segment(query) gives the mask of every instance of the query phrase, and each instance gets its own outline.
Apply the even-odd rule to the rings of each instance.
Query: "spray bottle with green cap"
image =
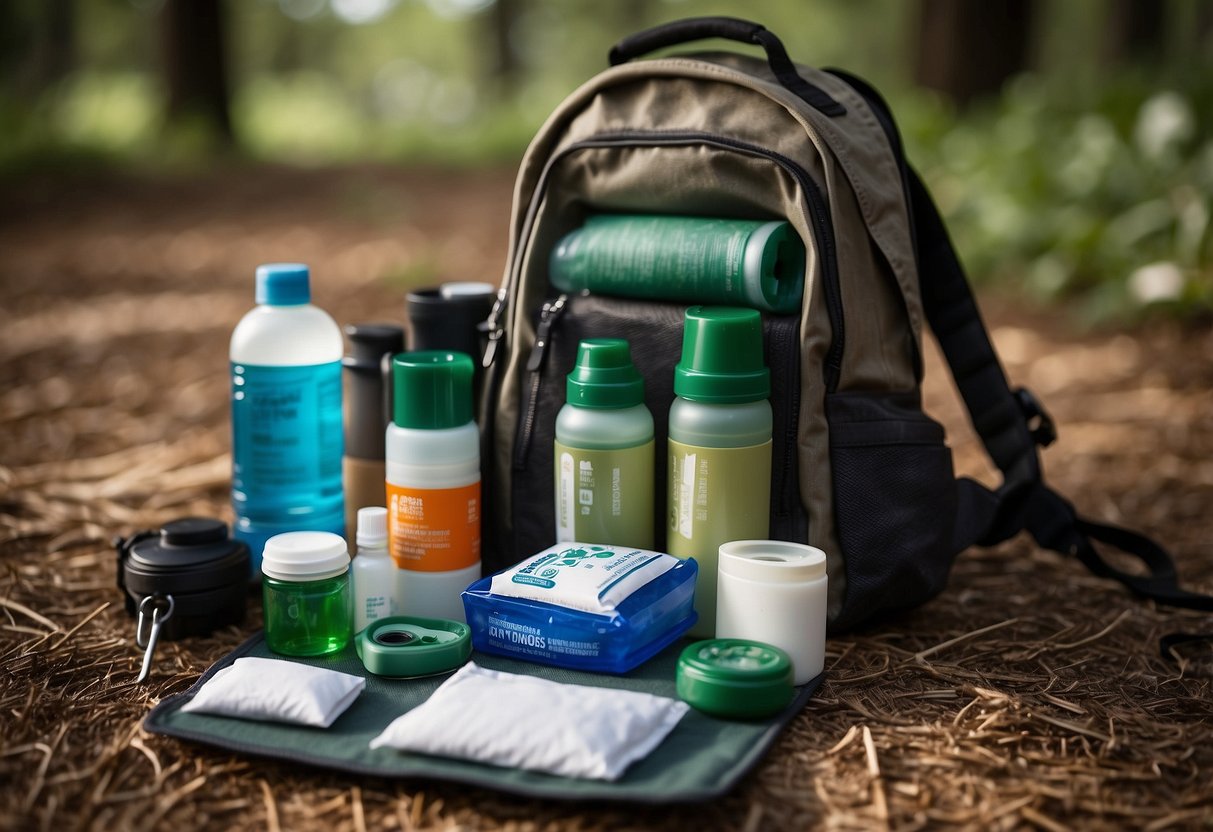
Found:
[[[694,557],[700,565],[695,604],[699,619],[691,633],[708,637],[714,636],[719,545],[731,540],[769,538],[772,413],[769,403],[770,374],[763,360],[762,323],[758,312],[750,309],[696,306],[686,310],[682,357],[675,369],[674,389],[676,396],[669,413],[669,473],[668,552],[679,557]]]
[[[480,576],[480,494],[479,431],[472,417],[472,360],[466,353],[432,351],[403,353],[393,360],[394,417],[386,432],[386,481],[389,521],[389,549],[398,569],[396,597],[401,614],[430,618],[465,620],[460,593]]]
[[[554,446],[555,502],[557,540],[607,544],[643,549],[653,548],[654,425],[652,415],[644,404],[644,382],[631,360],[627,340],[613,338],[581,340],[573,371],[566,377],[567,402],[557,415]]]

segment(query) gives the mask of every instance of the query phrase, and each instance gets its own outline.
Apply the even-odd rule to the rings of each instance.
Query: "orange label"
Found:
[[[480,558],[480,482],[466,486],[444,489],[409,488],[386,483],[389,517],[389,549],[397,567],[415,571],[436,572],[462,569],[474,565]]]

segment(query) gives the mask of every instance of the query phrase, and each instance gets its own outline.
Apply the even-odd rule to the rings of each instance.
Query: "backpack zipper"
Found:
[[[556,163],[579,150],[624,146],[672,146],[700,144],[739,152],[775,162],[797,181],[810,204],[806,215],[822,265],[824,296],[832,331],[831,343],[826,355],[823,370],[827,392],[835,392],[839,380],[845,336],[836,246],[829,207],[817,184],[803,167],[790,158],[769,149],[731,138],[695,131],[648,132],[642,131],[604,133],[570,145],[549,158],[542,171],[527,209],[519,239],[524,241],[531,233],[542,197]],[[509,288],[503,288],[500,309],[495,308],[488,321],[489,343],[483,362],[486,368],[492,364],[504,331],[501,321]],[[510,271],[507,286],[513,286],[518,279],[524,254],[524,246],[518,246]]]
[[[529,384],[526,391],[526,400],[523,404],[523,418],[517,433],[513,458],[513,467],[515,471],[525,470],[525,461],[529,453],[538,402],[539,389],[541,385],[543,365],[553,326],[566,309],[567,303],[567,295],[562,294],[553,300],[545,302],[542,308],[536,331],[536,338],[527,362],[526,368],[529,373]]]

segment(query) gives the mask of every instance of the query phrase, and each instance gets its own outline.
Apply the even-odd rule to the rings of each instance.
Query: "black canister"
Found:
[[[409,351],[456,351],[465,353],[472,357],[474,370],[473,383],[474,398],[478,403],[481,377],[481,360],[487,340],[484,324],[492,309],[496,298],[496,289],[492,284],[479,282],[449,282],[437,287],[418,289],[407,293],[406,309],[409,331]]]
[[[206,635],[217,628],[240,623],[244,618],[250,566],[250,554],[247,545],[230,537],[227,524],[216,519],[192,517],[167,522],[157,531],[144,531],[115,541],[118,555],[118,585],[123,590],[127,613],[134,616],[145,598],[172,598],[173,612],[165,620],[159,637],[170,640]]]

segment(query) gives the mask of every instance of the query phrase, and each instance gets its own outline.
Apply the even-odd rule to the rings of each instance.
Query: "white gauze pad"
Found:
[[[206,713],[258,721],[282,722],[327,728],[351,705],[365,687],[365,678],[289,661],[244,656],[216,673],[179,712]]]
[[[617,780],[630,764],[646,756],[659,745],[688,710],[686,703],[646,693],[558,683],[529,676],[493,671],[468,663],[438,688],[427,701],[395,720],[370,743],[371,748],[384,747],[550,773],[562,776],[606,780]]]
[[[495,595],[529,599],[593,613],[611,613],[624,600],[646,584],[673,568],[679,561],[671,555],[626,547],[567,542],[557,544],[492,577],[490,592]]]

